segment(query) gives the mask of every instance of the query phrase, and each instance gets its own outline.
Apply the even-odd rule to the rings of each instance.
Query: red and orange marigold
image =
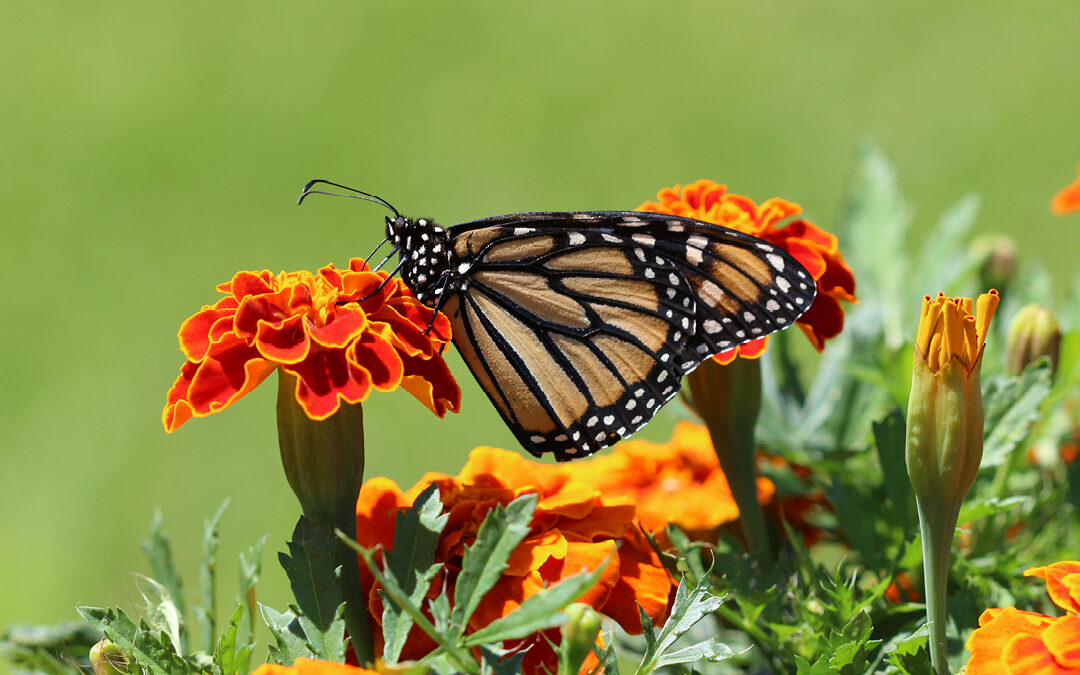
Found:
[[[979,626],[968,639],[966,646],[972,656],[965,668],[966,675],[1055,675],[1080,674],[1080,562],[1067,561],[1025,570],[1024,575],[1044,578],[1052,601],[1067,612],[1063,617],[1053,617],[1012,607],[986,610],[979,618]]]
[[[336,412],[342,403],[357,403],[365,400],[372,390],[391,391],[401,386],[441,417],[449,410],[458,411],[461,392],[440,354],[450,338],[450,324],[444,315],[435,316],[397,279],[386,280],[386,272],[370,272],[362,259],[352,259],[348,269],[338,270],[331,264],[313,273],[306,271],[282,273],[239,271],[232,280],[216,287],[225,296],[183,322],[179,332],[180,348],[187,360],[168,394],[162,420],[167,431],[173,431],[189,419],[221,411],[254,388],[279,367],[297,377],[296,400],[310,418],[322,421]]]
[[[738,518],[739,511],[713,448],[707,429],[701,425],[685,422],[678,424],[670,441],[664,444],[641,440],[626,441],[615,446],[612,453],[568,464],[567,469],[579,480],[610,496],[626,497],[636,504],[638,519],[647,531],[662,533],[669,523],[676,525],[694,538],[713,539],[717,528]],[[762,503],[768,503],[774,495],[774,487],[770,479],[758,477],[757,481],[758,497]]]
[[[839,250],[837,237],[802,219],[791,220],[781,227],[781,222],[802,212],[798,204],[777,198],[770,199],[759,205],[747,197],[727,192],[726,186],[707,180],[700,180],[689,185],[663,189],[658,194],[658,202],[646,202],[635,210],[662,213],[697,219],[733,229],[765,240],[785,250],[798,260],[817,282],[817,296],[809,309],[796,322],[818,351],[823,351],[826,340],[837,336],[843,328],[844,314],[840,301],[855,302],[855,281],[852,273]],[[717,355],[716,359],[722,363],[729,363],[737,356],[756,358],[765,350],[768,338],[764,336]]]
[[[639,530],[633,500],[625,496],[613,496],[574,478],[564,465],[547,465],[527,460],[511,451],[485,447],[475,449],[458,477],[430,473],[406,493],[386,478],[373,478],[362,486],[357,504],[357,542],[364,546],[393,550],[395,518],[401,508],[412,505],[419,494],[432,483],[437,483],[448,520],[437,547],[436,560],[445,566],[432,584],[429,597],[445,592],[451,599],[466,547],[474,544],[482,518],[497,504],[505,505],[521,495],[534,493],[539,497],[529,533],[512,554],[506,569],[471,618],[466,632],[473,632],[508,614],[545,586],[587,569],[594,570],[610,559],[597,585],[579,599],[614,620],[630,633],[640,633],[639,606],[659,625],[666,619],[675,586],[658,557]],[[506,647],[526,649],[523,671],[528,673],[557,670],[557,657],[551,645],[561,642],[559,629],[553,629]],[[382,653],[382,604],[378,587],[367,570],[362,568],[376,653]],[[414,626],[402,652],[402,660],[418,659],[435,648],[434,642]]]

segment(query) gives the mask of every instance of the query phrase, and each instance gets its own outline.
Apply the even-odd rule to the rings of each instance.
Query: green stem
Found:
[[[761,369],[758,361],[739,357],[729,365],[721,365],[710,359],[688,376],[694,404],[709,430],[720,465],[725,474],[735,502],[739,510],[739,521],[748,550],[766,560],[772,560],[772,550],[765,518],[758,498],[755,453],[754,430],[761,403]]]
[[[952,504],[939,502],[935,500],[925,501],[917,499],[917,503],[922,539],[927,619],[930,636],[929,647],[933,672],[937,675],[949,675],[946,638],[947,618],[947,591],[953,539],[960,503]]]

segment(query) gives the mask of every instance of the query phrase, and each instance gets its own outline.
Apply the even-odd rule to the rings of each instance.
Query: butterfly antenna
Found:
[[[384,199],[375,195],[346,186],[322,179],[315,179],[307,183],[298,199],[298,205],[302,204],[305,198],[312,194],[319,194],[331,196],[335,196],[355,198],[379,204],[394,212],[397,217],[401,217],[400,212],[388,202]],[[312,189],[314,185],[323,184],[335,187],[352,192],[357,194],[346,194]]]
[[[368,265],[371,258],[389,241],[389,237],[385,237],[371,252],[364,260],[365,267],[369,269]]]

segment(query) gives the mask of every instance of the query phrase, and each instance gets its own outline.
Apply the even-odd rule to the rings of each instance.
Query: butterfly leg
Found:
[[[400,270],[404,265],[404,261],[401,261],[395,268],[379,285],[374,291],[362,297],[355,300],[344,301],[342,300],[336,301],[336,305],[342,305],[349,304],[354,302],[359,303],[364,301],[379,294],[385,286]]]
[[[451,276],[449,271],[445,271],[442,275],[443,282],[437,293],[438,297],[436,304],[433,310],[432,318],[424,332],[425,337],[429,334],[438,315],[446,300],[446,292]]]

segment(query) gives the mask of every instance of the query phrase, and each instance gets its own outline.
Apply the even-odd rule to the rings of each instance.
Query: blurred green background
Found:
[[[297,191],[309,178],[329,178],[382,194],[405,213],[451,223],[511,211],[633,208],[665,186],[708,176],[758,200],[778,195],[802,203],[809,218],[830,230],[857,140],[872,136],[894,159],[920,228],[969,190],[985,198],[977,230],[1013,233],[1024,256],[1045,259],[1060,284],[1073,275],[1080,217],[1054,218],[1047,212],[1050,195],[1073,179],[1080,154],[1080,4],[1070,0],[1029,3],[897,3],[567,2],[262,2],[86,3],[47,1],[0,3],[5,102],[0,111],[0,254],[9,286],[4,294],[0,399],[0,624],[73,619],[75,604],[126,603],[137,596],[132,571],[147,571],[138,547],[155,507],[161,507],[190,590],[195,587],[202,521],[229,495],[220,560],[224,600],[233,601],[236,551],[269,533],[260,600],[281,607],[288,591],[275,559],[299,512],[277,459],[271,382],[220,415],[193,421],[168,437],[158,421],[164,397],[182,362],[175,335],[181,320],[217,297],[212,288],[239,269],[310,269],[364,255],[379,238],[384,211],[352,200],[318,199],[296,208]],[[455,472],[475,445],[517,446],[454,354],[465,397],[462,414],[438,421],[404,392],[373,396],[366,405],[369,475],[387,475],[409,486],[426,470]],[[655,422],[642,436],[663,439],[671,417]]]

